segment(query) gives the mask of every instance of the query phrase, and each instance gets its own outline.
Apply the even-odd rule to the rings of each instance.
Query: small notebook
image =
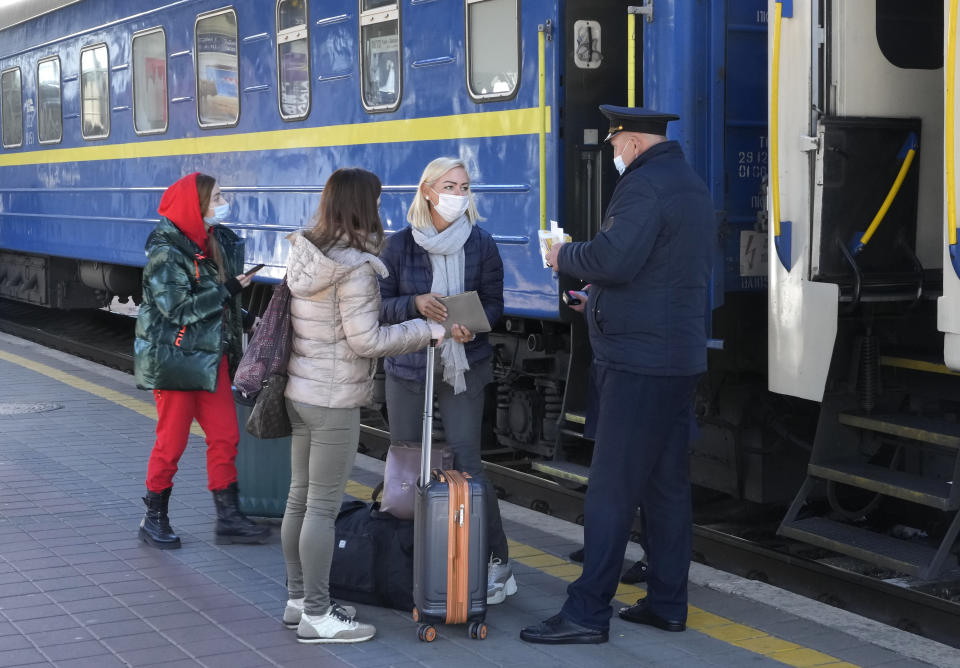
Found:
[[[490,332],[491,328],[476,291],[469,291],[454,295],[438,298],[447,307],[447,319],[442,323],[446,331],[446,336],[451,336],[452,325],[457,324],[467,328],[471,332],[475,334],[479,333]]]

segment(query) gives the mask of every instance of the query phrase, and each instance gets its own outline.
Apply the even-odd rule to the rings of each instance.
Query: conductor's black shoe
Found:
[[[638,560],[621,576],[620,581],[626,584],[634,584],[640,582],[645,582],[647,578],[648,565],[643,560]]]
[[[574,562],[582,563],[584,559],[584,550],[585,549],[581,548],[569,554],[569,559]]]
[[[668,620],[661,617],[649,610],[645,604],[642,598],[634,606],[623,608],[619,611],[619,617],[624,620],[629,622],[648,625],[670,632],[681,632],[685,630],[685,622],[677,620]]]
[[[608,631],[597,630],[574,623],[559,613],[535,626],[529,626],[522,629],[520,635],[521,640],[532,643],[549,644],[593,644],[604,643],[608,641]]]

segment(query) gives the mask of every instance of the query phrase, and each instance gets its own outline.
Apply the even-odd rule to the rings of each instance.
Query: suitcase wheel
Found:
[[[487,637],[487,628],[484,622],[472,622],[468,628],[470,637],[473,639],[482,640]]]
[[[418,628],[418,639],[425,642],[433,642],[437,636],[437,631],[434,626],[427,624],[421,624]]]
[[[419,622],[421,617],[419,609],[415,606],[412,610],[412,618],[414,622]]]

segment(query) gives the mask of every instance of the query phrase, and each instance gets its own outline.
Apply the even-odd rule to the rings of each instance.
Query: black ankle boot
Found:
[[[160,549],[177,549],[181,547],[180,537],[174,534],[169,522],[168,513],[168,503],[172,487],[157,493],[148,490],[146,496],[142,497],[147,509],[144,517],[140,524],[139,537],[148,544]]]
[[[260,543],[266,540],[271,534],[270,527],[257,525],[246,517],[238,508],[238,490],[237,485],[234,481],[225,489],[212,491],[217,510],[216,535],[215,543],[219,544],[240,543]]]

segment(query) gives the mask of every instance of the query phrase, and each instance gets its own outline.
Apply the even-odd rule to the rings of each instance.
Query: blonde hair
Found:
[[[425,168],[418,184],[416,193],[407,213],[407,219],[413,227],[424,228],[432,224],[432,218],[430,212],[431,205],[422,193],[422,189],[425,184],[429,186],[436,182],[439,178],[449,171],[458,167],[463,168],[469,177],[469,172],[464,162],[460,158],[440,157],[430,162]],[[472,190],[468,190],[467,194],[468,200],[468,206],[466,212],[467,219],[471,225],[482,219],[476,209]]]

